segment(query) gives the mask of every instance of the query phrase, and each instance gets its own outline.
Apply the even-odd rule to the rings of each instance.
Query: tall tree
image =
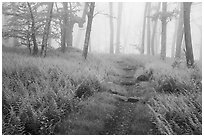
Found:
[[[142,36],[141,50],[141,53],[144,54],[144,44],[145,38],[146,24],[146,17],[148,5],[148,3],[146,3],[145,6],[144,12],[143,23]]]
[[[123,6],[122,2],[119,2],[118,5],[118,12],[117,25],[117,29],[116,44],[116,49],[115,53],[117,54],[120,53],[120,35],[121,31],[120,33],[121,29],[121,25],[122,11]]]
[[[176,42],[176,50],[175,57],[177,61],[181,56],[181,48],[183,37],[184,32],[183,27],[183,20],[184,22],[183,17],[183,5],[184,4],[180,3],[180,9],[178,23],[177,35]]]
[[[61,12],[60,12],[59,8],[57,8],[61,15],[57,18],[61,18],[60,24],[61,28],[61,49],[63,53],[65,51],[67,47],[71,47],[72,46],[73,38],[73,32],[74,24],[77,23],[80,28],[83,28],[83,24],[85,23],[85,18],[86,12],[83,12],[82,18],[81,16],[80,18],[77,14],[78,11],[80,11],[79,6],[81,6],[82,5],[78,2],[63,2],[63,6]],[[85,6],[86,8],[86,5]]]
[[[162,25],[161,40],[161,58],[163,61],[166,57],[166,33],[167,19],[166,12],[167,14],[167,2],[162,2],[162,15],[161,19]]]
[[[94,17],[93,14],[94,14],[95,2],[90,2],[89,5],[89,10],[87,14],[88,18],[87,26],[86,31],[84,44],[83,53],[83,57],[86,59],[87,58],[88,48],[90,37],[92,24],[93,18]]]
[[[32,32],[31,36],[33,43],[34,47],[33,48],[33,55],[37,55],[38,53],[38,46],[36,40],[36,36],[35,31],[36,33],[35,24],[35,20],[33,14],[32,9],[29,2],[27,2],[28,7],[30,12],[31,24],[31,34]]]
[[[150,24],[150,20],[151,6],[151,2],[148,2],[148,6],[147,17],[147,54],[150,54],[151,40],[151,34],[150,36],[151,32],[151,30],[150,26],[151,28]]]
[[[189,67],[193,66],[194,62],[193,50],[192,46],[191,33],[190,18],[190,14],[192,2],[183,2],[183,7],[184,13],[183,11],[184,21],[184,30],[185,40],[186,52],[186,56],[187,66]]]
[[[109,19],[110,23],[110,53],[113,54],[114,52],[113,40],[114,36],[114,30],[113,17],[112,19],[113,15],[113,3],[111,2],[109,2],[109,8],[110,12],[109,10],[110,14],[110,21]]]
[[[155,54],[155,50],[154,52],[155,48],[154,46],[155,42],[155,35],[157,27],[158,19],[159,17],[157,13],[159,12],[160,8],[161,2],[159,2],[157,7],[155,15],[153,19],[154,20],[154,24],[152,33],[151,42],[151,51],[153,56]]]
[[[46,24],[44,30],[43,38],[42,43],[41,55],[46,56],[47,47],[49,35],[50,26],[52,17],[53,4],[55,3],[52,2],[50,3],[48,3],[48,11],[47,15]]]

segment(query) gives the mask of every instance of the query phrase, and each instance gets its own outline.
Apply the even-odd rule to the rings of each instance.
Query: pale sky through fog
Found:
[[[141,35],[142,30],[144,9],[145,3],[141,2],[123,2],[122,20],[121,25],[121,39],[120,41],[123,48],[121,49],[122,53],[133,53],[138,54],[139,52],[131,45],[141,43]],[[109,53],[109,40],[110,34],[109,17],[102,14],[109,14],[109,2],[96,2],[95,13],[100,12],[94,18],[92,26],[91,39],[91,50],[94,52]],[[200,47],[201,33],[199,25],[202,26],[202,7],[201,3],[196,5],[192,5],[191,16],[191,30],[192,36],[193,48],[195,59],[199,58]],[[86,24],[84,24],[84,29],[79,29],[77,23],[74,28],[73,37],[74,35],[73,41],[73,45],[78,48],[82,49],[84,40]],[[174,30],[175,18],[167,24],[167,56],[171,56],[171,49],[172,39]],[[113,16],[117,18],[117,8],[118,4],[116,1],[113,5]],[[116,35],[117,19],[114,19],[114,44],[116,40]],[[175,4],[168,2],[168,10],[173,11],[171,10],[175,8]],[[161,22],[159,20],[158,25],[161,25]],[[80,42],[75,40],[80,38]],[[156,2],[151,4],[157,4]],[[160,51],[160,46],[159,49]]]

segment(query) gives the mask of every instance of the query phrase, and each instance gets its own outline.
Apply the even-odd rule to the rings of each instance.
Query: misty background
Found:
[[[134,53],[139,54],[139,52],[134,45],[136,44],[140,45],[141,43],[142,35],[143,15],[145,3],[139,2],[124,2],[123,5],[122,17],[121,26],[121,30],[120,45],[122,46],[121,53]],[[91,52],[109,53],[109,44],[110,32],[109,21],[110,17],[103,14],[109,14],[109,3],[105,2],[96,3],[95,12],[98,13],[93,20],[91,36]],[[194,55],[195,59],[199,59],[199,54],[202,38],[202,4],[192,5],[191,12],[191,28],[193,48]],[[79,28],[77,24],[75,24],[73,34],[73,46],[82,49],[84,40],[85,33],[85,29],[86,25],[84,25],[84,28]],[[167,56],[171,57],[171,47],[173,36],[175,25],[175,17],[167,24]],[[117,14],[117,9],[118,3],[113,3],[113,15],[115,18],[113,19],[114,23],[114,44],[116,40]],[[176,3],[168,3],[168,10],[170,11],[177,7]],[[77,39],[77,34],[81,32],[80,42]],[[162,21],[158,20],[158,25],[160,25]],[[160,53],[160,44],[158,50]],[[157,33],[162,33],[160,32],[157,29]],[[151,4],[156,5],[156,2]],[[153,24],[151,21],[151,27]]]
[[[121,25],[120,44],[121,45],[120,52],[127,54],[131,53],[138,54],[140,53],[138,49],[141,45],[142,37],[142,31],[145,3],[141,2],[123,2]],[[95,14],[92,25],[92,29],[90,41],[91,52],[109,53],[110,30],[110,26],[109,22],[110,18],[109,7],[109,2],[97,2],[95,6]],[[194,3],[191,8],[191,29],[192,39],[194,58],[199,59],[202,42],[202,4],[198,3]],[[86,23],[82,27],[84,28],[79,28],[77,24],[74,25],[73,34],[73,47],[80,49],[84,48],[83,47],[85,36],[86,27]],[[167,24],[167,49],[166,53],[167,57],[171,57],[171,49],[173,38],[175,27],[175,16]],[[113,2],[113,12],[114,34],[114,48],[116,45],[117,22],[118,6],[118,2]],[[178,7],[178,2],[169,2],[167,7],[168,7],[167,11],[172,11]],[[60,47],[60,43],[53,39],[50,41],[50,45],[55,48]],[[81,17],[85,3],[81,3],[81,10],[77,14]],[[157,42],[158,53],[156,54],[160,54],[160,43],[161,39],[158,37],[158,44]],[[3,25],[6,24],[6,16],[2,15]],[[158,28],[155,32],[161,36],[161,28]],[[14,41],[8,41],[7,39],[6,44],[12,46]],[[158,4],[156,2],[152,2],[152,8]],[[158,26],[161,26],[161,20],[158,20]],[[151,30],[153,27],[153,21],[151,21],[151,26]],[[145,50],[146,48],[146,44],[147,40],[145,40]],[[152,15],[154,12],[154,8],[151,13]],[[183,45],[182,47],[182,53],[183,51]],[[160,9],[161,11],[161,6]],[[146,49],[145,52],[146,54]]]

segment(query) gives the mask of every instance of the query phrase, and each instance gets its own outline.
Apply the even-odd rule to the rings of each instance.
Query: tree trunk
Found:
[[[28,33],[27,38],[27,40],[29,52],[30,56],[32,52],[31,49],[30,37]]]
[[[29,52],[30,56],[32,53],[31,47],[30,34],[30,22],[28,20],[27,25],[28,29],[27,34],[27,41]]]
[[[147,54],[149,55],[150,54],[151,40],[151,36],[150,33],[151,35],[150,24],[150,18],[151,6],[151,2],[148,2],[148,6],[147,19]]]
[[[144,54],[144,44],[145,38],[146,24],[146,17],[148,5],[148,2],[147,4],[146,2],[144,11],[143,24],[142,37],[141,49],[141,53]]]
[[[155,49],[155,53],[157,54],[161,53],[160,52],[159,48],[160,50],[161,39],[161,25],[159,25],[161,24],[157,25],[157,28],[155,38],[155,47],[154,45]],[[158,21],[158,23],[159,23],[159,22]]]
[[[175,25],[173,37],[171,51],[171,57],[174,58],[175,52],[175,47],[177,34],[178,26],[178,21],[179,20],[175,19]]]
[[[91,42],[91,38],[90,36],[89,41],[88,52],[90,53],[92,49],[92,48],[91,45],[92,47]]]
[[[61,46],[62,53],[63,52],[65,52],[66,48],[66,36],[67,32],[66,34],[67,28],[66,30],[67,24],[67,13],[68,7],[67,2],[63,2],[63,22],[62,27],[63,25],[62,29],[63,27],[62,31]]]
[[[110,18],[109,22],[110,20],[110,54],[113,54],[114,52],[113,42],[114,34],[114,30],[113,17],[113,3],[111,2],[109,2],[110,17]]]
[[[38,46],[36,41],[35,30],[35,22],[31,7],[28,1],[27,4],[30,12],[31,18],[31,36],[33,43],[34,47],[33,48],[33,55],[37,55],[38,53]]]
[[[162,26],[161,41],[161,59],[164,60],[165,60],[166,56],[166,27],[167,25],[166,16],[164,15],[162,15],[162,20],[161,18]],[[165,14],[167,11],[167,2],[162,2],[162,13]]]
[[[54,3],[52,2],[48,4],[48,13],[46,23],[44,30],[43,38],[42,43],[41,55],[43,55],[45,57],[46,56],[47,46],[48,39],[50,27],[51,22],[52,18],[52,14],[53,6]]]
[[[120,35],[121,31],[120,33],[121,29],[121,25],[122,11],[122,5],[123,7],[122,2],[119,2],[118,5],[118,12],[117,25],[117,29],[116,44],[116,49],[115,53],[118,54],[120,53]]]
[[[202,26],[200,29],[201,36],[200,39],[200,50],[199,61],[202,62]]]
[[[66,41],[65,39],[66,43],[67,48],[68,47],[72,47],[73,38],[73,34],[71,33],[73,33],[73,29],[75,22],[75,17],[72,16],[73,13],[72,6],[71,2],[67,2],[69,3],[69,9],[70,10],[66,9],[66,13],[68,14],[65,14],[69,17],[67,18],[66,31]]]
[[[189,67],[193,66],[194,62],[194,59],[192,46],[191,33],[190,18],[190,14],[191,6],[192,2],[183,2],[183,7],[184,13],[183,11],[184,21],[184,32],[185,38],[186,52],[186,56],[187,66]]]
[[[71,21],[71,23],[70,21],[66,27],[66,41],[65,39],[67,47],[72,47],[73,39],[73,32],[74,22]]]
[[[184,4],[180,3],[180,10],[178,24],[177,34],[176,45],[176,50],[175,57],[177,61],[181,56],[181,48],[183,37],[184,30],[183,29],[183,5]]]
[[[85,39],[83,51],[83,56],[86,60],[87,57],[88,49],[89,42],[91,31],[93,16],[95,4],[95,2],[90,2],[88,16],[88,21],[86,31]]]
[[[154,46],[155,42],[155,35],[157,27],[158,19],[158,17],[157,17],[154,23],[152,34],[151,43],[151,51],[153,56],[155,54],[155,50],[154,52],[155,48]],[[160,8],[161,2],[159,2],[158,5],[156,12],[157,14],[159,12]]]

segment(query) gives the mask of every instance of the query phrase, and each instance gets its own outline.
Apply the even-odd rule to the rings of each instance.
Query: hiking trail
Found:
[[[110,90],[115,94],[116,94],[116,98],[118,98],[118,100],[115,105],[117,107],[115,112],[111,119],[105,121],[105,125],[104,130],[99,134],[108,135],[145,135],[152,134],[151,131],[153,130],[154,126],[150,119],[149,109],[144,99],[144,90],[145,92],[147,87],[142,87],[137,85],[141,82],[139,82],[135,80],[134,75],[138,67],[132,65],[127,62],[123,61],[116,61],[116,68],[120,70],[121,72],[116,81],[112,82],[118,87]],[[122,90],[119,93],[113,90],[117,90],[120,89]],[[145,83],[148,85],[148,82]]]

